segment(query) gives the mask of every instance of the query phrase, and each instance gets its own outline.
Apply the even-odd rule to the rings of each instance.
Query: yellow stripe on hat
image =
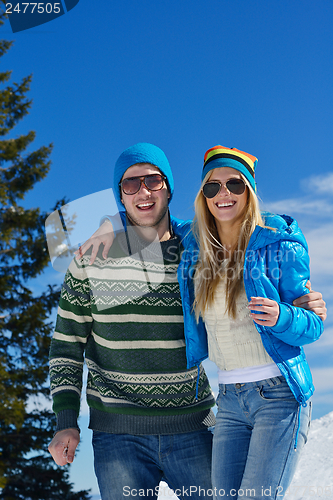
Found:
[[[257,159],[256,157],[245,152],[239,150],[235,148],[227,148],[219,145],[209,149],[206,153],[204,157],[204,165],[209,162],[212,161],[214,156],[221,155],[228,155],[227,157],[236,159],[238,158],[242,160],[242,163],[246,162],[246,163],[251,169],[254,175],[255,166],[254,166]]]

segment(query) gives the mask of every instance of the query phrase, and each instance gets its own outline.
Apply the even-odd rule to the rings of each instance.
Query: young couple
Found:
[[[114,195],[125,210],[121,215],[125,230],[117,233],[114,218],[107,219],[70,264],[61,293],[56,327],[50,350],[50,372],[53,407],[57,415],[57,430],[48,449],[58,465],[72,462],[79,439],[78,420],[84,358],[88,367],[87,398],[90,409],[90,427],[93,431],[94,463],[102,500],[117,500],[128,495],[157,498],[159,480],[164,479],[180,498],[223,497],[250,498],[282,498],[291,480],[308,432],[313,388],[311,373],[301,346],[320,338],[326,316],[325,303],[319,293],[309,290],[309,260],[306,241],[294,219],[260,212],[255,185],[256,158],[240,150],[216,146],[205,153],[201,188],[195,200],[195,218],[192,224],[170,217],[168,206],[174,191],[173,175],[165,154],[153,144],[139,143],[125,150],[117,160],[114,170]],[[218,366],[219,387],[218,408],[213,439],[209,428],[215,423],[212,411],[214,400],[202,363],[208,355]]]

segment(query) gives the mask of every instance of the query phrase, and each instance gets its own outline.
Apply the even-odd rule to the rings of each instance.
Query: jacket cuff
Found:
[[[69,410],[61,410],[57,415],[57,424],[56,428],[55,433],[65,429],[74,428],[79,430],[80,432],[80,429],[77,422],[77,414],[75,410],[67,409]]]
[[[290,326],[293,320],[293,314],[291,309],[288,304],[283,303],[279,303],[280,312],[278,320],[276,324],[272,327],[270,327],[270,331],[277,333],[282,333],[286,331]]]

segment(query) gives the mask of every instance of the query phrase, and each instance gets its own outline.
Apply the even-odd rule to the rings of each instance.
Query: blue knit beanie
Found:
[[[170,195],[169,202],[171,201],[174,189],[174,182],[172,172],[167,158],[163,151],[158,147],[152,144],[146,143],[137,143],[124,151],[120,156],[116,162],[114,170],[114,177],[113,184],[114,194],[117,202],[121,205],[121,197],[119,184],[126,170],[133,165],[139,163],[148,163],[157,167],[167,178],[167,184]]]
[[[256,193],[255,172],[258,160],[255,156],[235,148],[229,148],[219,145],[207,150],[204,156],[204,164],[202,174],[202,180],[204,179],[208,172],[214,169],[224,167],[230,167],[237,170],[244,175]]]

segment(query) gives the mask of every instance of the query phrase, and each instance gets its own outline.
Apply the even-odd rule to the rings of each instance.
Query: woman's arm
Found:
[[[101,256],[105,259],[107,258],[108,252],[111,247],[117,233],[126,229],[126,216],[124,210],[113,216],[106,215],[101,219],[100,226],[86,242],[82,245],[79,248],[75,253],[76,258],[80,258],[93,246],[89,263],[89,265],[92,265],[96,257],[101,245],[105,245]]]
[[[280,309],[279,304],[275,301],[270,299],[259,297],[251,297],[248,308],[252,311],[257,311],[257,313],[250,313],[250,315],[255,322],[264,326],[275,326],[278,320],[280,313]],[[323,320],[324,322],[327,316],[327,310],[325,301],[322,298],[322,293],[311,290],[311,284],[309,280],[306,285],[310,292],[293,301],[294,306],[309,310],[316,314]]]
[[[299,307],[293,305],[294,300],[308,292],[306,285],[310,275],[309,268],[309,257],[305,248],[298,243],[289,244],[289,242],[282,242],[280,247],[281,255],[279,270],[280,275],[278,287],[278,292],[281,298],[278,302],[271,300],[278,305],[278,316],[276,313],[276,307],[266,302],[261,306],[258,304],[261,300],[256,300],[256,307],[252,310],[267,312],[263,308],[269,308],[270,324],[264,324],[262,316],[257,323],[266,326],[268,331],[286,343],[292,345],[303,345],[314,342],[319,338],[323,331],[323,321],[315,312]],[[275,317],[276,321],[272,318]]]
[[[125,211],[121,211],[119,214],[112,216],[107,215],[102,218],[100,227],[93,234],[75,253],[76,258],[82,257],[92,246],[91,256],[89,264],[90,266],[94,262],[101,245],[105,245],[101,256],[105,259],[107,258],[108,252],[114,240],[115,234],[119,231],[126,229],[126,215]],[[191,230],[192,221],[188,220],[186,221],[170,216],[170,223],[175,234],[180,237],[182,243],[185,248],[194,240]]]

